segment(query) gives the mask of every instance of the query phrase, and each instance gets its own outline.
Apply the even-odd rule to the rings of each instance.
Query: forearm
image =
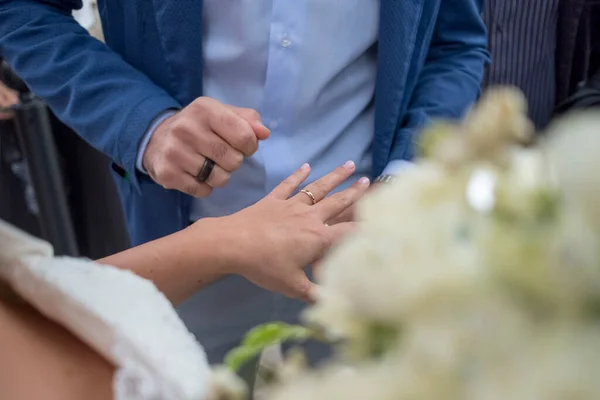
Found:
[[[66,330],[44,317],[28,305],[4,300],[0,297],[0,398],[17,400],[26,399],[67,400],[112,400],[112,379],[114,368],[101,357]]]
[[[206,219],[198,222],[192,227],[168,236],[130,249],[102,259],[97,262],[130,270],[140,276],[153,281],[159,290],[175,305],[179,304],[204,286],[224,276],[229,269],[225,261],[227,249],[223,247],[224,240],[215,224],[219,224],[217,220]]]

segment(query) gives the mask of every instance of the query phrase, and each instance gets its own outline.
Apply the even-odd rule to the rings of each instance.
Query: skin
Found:
[[[326,227],[325,222],[335,217],[353,205],[368,190],[369,180],[361,180],[348,189],[325,198],[327,194],[350,176],[356,167],[349,162],[305,188],[314,194],[318,204],[313,205],[310,197],[303,193],[292,195],[310,173],[310,167],[305,165],[279,185],[273,192],[253,206],[227,217],[200,220],[188,228],[169,236],[103,259],[99,262],[131,270],[137,274],[153,281],[156,285],[174,304],[178,304],[205,285],[230,274],[242,275],[262,288],[311,302],[315,286],[305,275],[304,267],[320,259],[329,247],[353,230],[355,223],[347,222]]]
[[[112,379],[114,368],[92,350],[63,328],[44,317],[28,305],[18,302],[3,300],[0,296],[0,399],[15,400],[43,399],[48,400],[112,400]]]
[[[230,180],[230,174],[241,166],[244,158],[253,155],[258,148],[259,141],[267,139],[271,133],[261,122],[260,116],[255,110],[225,105],[216,100],[206,97],[201,97],[161,123],[153,133],[143,156],[143,166],[155,182],[168,189],[175,189],[196,197],[208,197],[213,188],[224,186]],[[195,179],[207,157],[214,161],[215,166],[207,181],[202,183]]]
[[[19,100],[17,92],[14,91],[6,86],[0,81],[0,108],[8,107],[18,103]],[[0,120],[4,120],[9,119],[13,117],[13,112],[0,112]]]
[[[175,304],[182,301],[204,285],[227,274],[240,274],[262,287],[309,301],[314,287],[304,273],[304,266],[320,258],[331,245],[352,230],[352,223],[342,223],[329,227],[324,224],[353,205],[367,190],[369,183],[365,178],[348,189],[325,198],[328,193],[351,175],[355,164],[348,163],[305,188],[314,194],[317,205],[304,192],[291,196],[310,173],[310,167],[305,165],[283,182],[269,195],[257,204],[229,217],[201,220],[183,231],[98,261],[130,270],[153,281],[160,290]],[[4,289],[0,294],[0,398],[15,400],[41,399],[50,400],[112,400],[112,378],[115,368],[66,330],[43,316],[31,307],[7,295]]]

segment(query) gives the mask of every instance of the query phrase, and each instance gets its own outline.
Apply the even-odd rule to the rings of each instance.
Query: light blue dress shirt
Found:
[[[312,174],[307,182],[322,176],[349,159],[357,164],[356,175],[338,189],[346,188],[361,176],[369,176],[371,172],[371,146],[374,128],[374,109],[373,102],[376,74],[376,48],[379,24],[379,0],[204,0],[203,21],[203,64],[204,95],[231,105],[255,109],[260,113],[263,122],[271,131],[270,139],[260,143],[257,153],[246,159],[241,168],[233,173],[227,185],[214,191],[208,198],[195,200],[192,208],[191,220],[232,214],[258,201],[305,162],[312,164]],[[165,114],[156,120],[141,146],[138,161],[139,169],[144,149],[155,127],[170,114]],[[398,167],[390,165],[387,172]]]

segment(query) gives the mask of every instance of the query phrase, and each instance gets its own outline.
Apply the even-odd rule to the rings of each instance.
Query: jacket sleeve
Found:
[[[44,99],[57,117],[79,134],[92,145],[106,154],[134,177],[138,144],[154,117],[167,109],[180,108],[178,102],[141,72],[135,69],[102,43],[89,35],[72,17],[72,11],[81,7],[81,0],[0,0],[0,54],[34,93]]]
[[[489,61],[489,54],[487,50],[487,31],[482,18],[483,0],[441,0],[440,7],[430,46],[424,66],[419,76],[409,105],[397,132],[390,156],[390,160],[412,160],[415,155],[414,143],[420,130],[434,118],[455,119],[462,117],[465,112],[476,100],[480,92],[480,86],[485,66]],[[411,141],[410,145],[400,138],[406,138]]]

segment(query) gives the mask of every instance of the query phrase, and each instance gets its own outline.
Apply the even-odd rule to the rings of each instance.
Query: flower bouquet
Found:
[[[267,400],[398,399],[600,399],[600,164],[600,115],[592,113],[569,116],[553,124],[543,136],[536,135],[526,115],[526,105],[521,93],[509,87],[489,90],[462,123],[438,123],[424,131],[418,144],[421,155],[415,166],[402,172],[395,183],[377,189],[359,205],[360,229],[331,252],[318,271],[319,299],[304,315],[305,327],[274,324],[258,327],[228,356],[227,363],[235,369],[269,345],[284,340],[322,339],[334,344],[335,357],[316,369],[308,369],[300,351],[291,352],[266,391]],[[525,147],[529,143],[537,136],[539,143]]]

